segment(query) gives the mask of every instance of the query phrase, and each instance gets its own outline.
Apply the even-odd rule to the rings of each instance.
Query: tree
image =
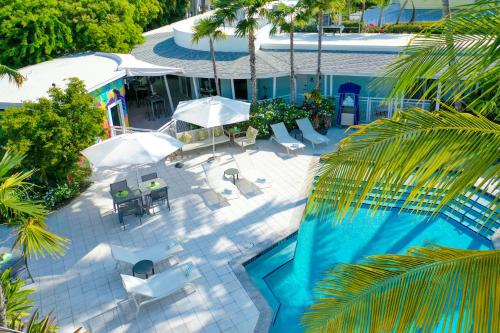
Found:
[[[63,54],[73,49],[72,44],[73,40],[70,27],[65,22],[61,8],[56,0],[0,0],[0,63],[17,68],[23,66],[40,62]]]
[[[227,21],[232,22],[236,21],[237,12],[241,12],[241,17],[236,24],[235,31],[237,36],[242,37],[247,37],[248,39],[249,56],[252,91],[252,104],[257,104],[257,88],[256,65],[256,52],[255,45],[256,33],[259,28],[259,17],[265,15],[264,6],[271,0],[239,0],[235,1],[229,0],[219,0],[214,3],[215,8],[217,8],[216,15],[223,21]]]
[[[192,39],[192,43],[197,43],[204,37],[208,38],[213,70],[216,89],[216,94],[220,96],[220,90],[218,76],[217,77],[216,59],[214,47],[214,41],[225,39],[226,35],[223,30],[220,29],[223,24],[218,16],[212,16],[211,17],[205,18],[200,19],[194,27],[194,33]]]
[[[162,6],[160,2],[162,0],[129,0],[129,2],[135,6],[134,15],[134,21],[146,32],[153,22],[156,19],[161,15],[163,11]]]
[[[25,78],[22,74],[11,68],[7,66],[0,64],[0,78],[4,77],[2,76],[7,76],[10,82],[14,82],[18,87],[21,86],[25,79]]]
[[[440,99],[451,105],[459,101],[466,102],[467,106],[483,114],[487,114],[493,119],[500,116],[499,110],[496,104],[500,97],[500,68],[497,64],[499,60],[498,46],[499,42],[498,29],[500,25],[500,8],[497,2],[491,1],[483,1],[470,6],[463,7],[455,13],[452,19],[444,19],[443,24],[443,33],[439,34],[428,33],[417,36],[404,51],[402,56],[397,58],[382,74],[374,83],[378,86],[387,85],[393,86],[388,97],[393,98],[404,96],[413,96],[418,92],[422,92],[421,99],[427,99],[439,98],[436,92],[440,91]],[[394,82],[394,77],[399,78]]]
[[[324,14],[330,14],[336,12],[341,12],[345,5],[345,0],[303,0],[304,7],[306,8],[309,15],[317,17],[318,29],[318,44],[317,61],[316,78],[315,82],[316,86],[315,89],[320,91],[321,87],[321,62],[322,44],[323,28],[324,24],[323,20]]]
[[[366,198],[376,190],[371,208],[375,210],[398,200],[404,201],[402,208],[425,208],[436,214],[458,195],[471,198],[488,190],[495,194],[499,189],[500,166],[497,161],[500,142],[500,125],[483,116],[469,104],[466,112],[459,112],[449,107],[433,112],[418,109],[398,110],[391,119],[379,119],[370,124],[355,126],[357,130],[341,141],[338,150],[324,156],[315,189],[307,205],[308,212],[321,214],[326,207],[325,201],[340,219],[351,209],[356,213]],[[406,256],[383,255],[369,258],[358,265],[342,265],[328,272],[311,312],[303,320],[309,328],[319,330],[323,327],[342,332],[361,331],[368,326],[374,331],[431,331],[441,319],[446,326],[453,316],[457,315],[457,331],[499,331],[498,318],[498,290],[493,287],[499,284],[499,251],[467,251],[436,246],[430,249],[420,248],[414,249]],[[398,80],[391,96],[398,96],[414,87],[405,72],[416,70],[415,79],[430,70],[444,86],[448,85],[450,94],[463,94],[450,80],[457,77],[452,68],[457,62],[466,67],[461,85],[467,87],[493,83],[499,77],[491,78],[499,57],[489,43],[498,45],[496,35],[473,36],[479,32],[491,31],[498,19],[493,5],[483,3],[474,8],[468,7],[468,14],[461,13],[445,23],[450,28],[447,33],[460,48],[460,57],[447,43],[446,36],[425,36],[424,41],[410,47],[418,54],[403,55],[387,70]],[[488,228],[499,219],[500,203],[496,197],[488,205],[489,214],[483,215],[480,222]],[[459,31],[461,35],[452,35],[449,31]],[[486,14],[484,6],[491,9]],[[468,31],[463,25],[468,22]],[[451,95],[450,100],[458,98]]]
[[[372,255],[357,264],[340,264],[328,272],[326,278],[319,283],[318,293],[322,295],[304,316],[303,321],[309,331],[320,332],[434,332],[440,323],[443,327],[442,331],[469,332],[498,332],[500,327],[498,298],[500,298],[500,271],[500,251],[463,250],[436,246],[411,248],[406,255]]]
[[[390,1],[388,0],[376,0],[377,5],[379,6],[380,10],[377,26],[381,26],[382,25],[382,21],[383,17],[384,9],[388,4],[389,6]]]
[[[442,6],[442,14],[443,18],[451,17],[450,16],[451,13],[450,10],[449,0],[441,0]]]
[[[93,98],[88,94],[81,79],[72,78],[65,89],[58,87],[49,88],[49,98],[41,98],[36,102],[28,101],[18,108],[7,109],[4,113],[0,126],[5,147],[26,155],[21,165],[26,169],[36,169],[37,173],[33,175],[33,179],[40,185],[59,183],[61,181],[65,181],[68,174],[75,169],[80,158],[80,151],[95,143],[95,138],[103,135],[103,114],[95,105]]]
[[[288,5],[281,2],[276,9],[267,12],[267,16],[273,26],[271,30],[271,34],[280,33],[287,33],[289,36],[290,60],[290,102],[293,106],[296,101],[296,81],[294,65],[294,33],[296,25],[303,25],[305,20],[304,15],[304,11],[300,3],[293,5]]]

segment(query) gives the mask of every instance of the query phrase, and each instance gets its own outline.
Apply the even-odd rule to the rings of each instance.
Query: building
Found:
[[[134,49],[130,55],[95,53],[90,53],[67,56],[20,69],[21,73],[27,77],[26,83],[19,88],[9,83],[7,79],[0,80],[0,109],[16,106],[26,100],[34,100],[45,96],[52,85],[64,87],[66,78],[77,77],[84,81],[88,90],[96,98],[96,105],[102,108],[106,126],[112,136],[114,128],[127,126],[143,129],[158,129],[168,122],[179,101],[209,96],[215,93],[212,65],[207,39],[203,39],[197,44],[191,43],[193,27],[200,18],[211,14],[209,12],[145,33],[146,41]],[[384,103],[389,87],[374,87],[370,84],[407,44],[412,35],[407,34],[366,34],[360,33],[340,34],[326,33],[323,39],[321,90],[323,96],[336,98],[341,85],[351,83],[360,86],[359,100],[360,122],[368,122],[380,117],[390,116],[396,107],[416,105],[416,100],[400,99]],[[257,87],[259,100],[278,98],[289,99],[289,39],[287,35],[270,35],[271,25],[262,19],[257,35],[256,43],[257,55]],[[217,66],[222,96],[235,99],[251,100],[251,87],[247,38],[236,37],[234,26],[225,26],[227,39],[214,43],[217,54]],[[294,41],[297,103],[302,103],[304,94],[314,89],[317,58],[317,33],[296,33]],[[430,109],[430,101],[418,102],[419,106]]]

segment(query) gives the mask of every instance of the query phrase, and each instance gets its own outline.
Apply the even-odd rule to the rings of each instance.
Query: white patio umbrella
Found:
[[[136,166],[156,163],[182,147],[183,143],[167,134],[156,132],[136,132],[116,136],[87,148],[81,152],[90,162],[95,168],[102,167]]]
[[[213,96],[204,98],[186,101],[181,101],[178,105],[173,115],[174,119],[179,120],[207,128],[212,128],[213,146],[213,155],[215,155],[214,127],[246,121],[249,119],[250,103],[238,101],[231,99],[218,96]]]

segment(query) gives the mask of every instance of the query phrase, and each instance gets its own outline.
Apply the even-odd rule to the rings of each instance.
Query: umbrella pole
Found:
[[[207,159],[207,162],[211,162],[215,160],[215,134],[214,136],[215,132],[215,130],[216,129],[212,128],[212,135],[213,143],[212,148],[213,146],[213,155]]]

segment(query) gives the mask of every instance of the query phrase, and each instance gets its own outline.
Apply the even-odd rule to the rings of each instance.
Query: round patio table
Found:
[[[154,265],[152,261],[150,260],[141,260],[134,265],[132,269],[133,276],[135,276],[135,274],[140,274],[145,275],[146,279],[148,279],[150,272],[152,276],[154,273]]]
[[[224,171],[224,175],[227,176],[232,176],[233,178],[233,183],[235,184],[237,177],[239,180],[239,176],[238,173],[239,173],[238,169],[234,168],[229,168]]]

